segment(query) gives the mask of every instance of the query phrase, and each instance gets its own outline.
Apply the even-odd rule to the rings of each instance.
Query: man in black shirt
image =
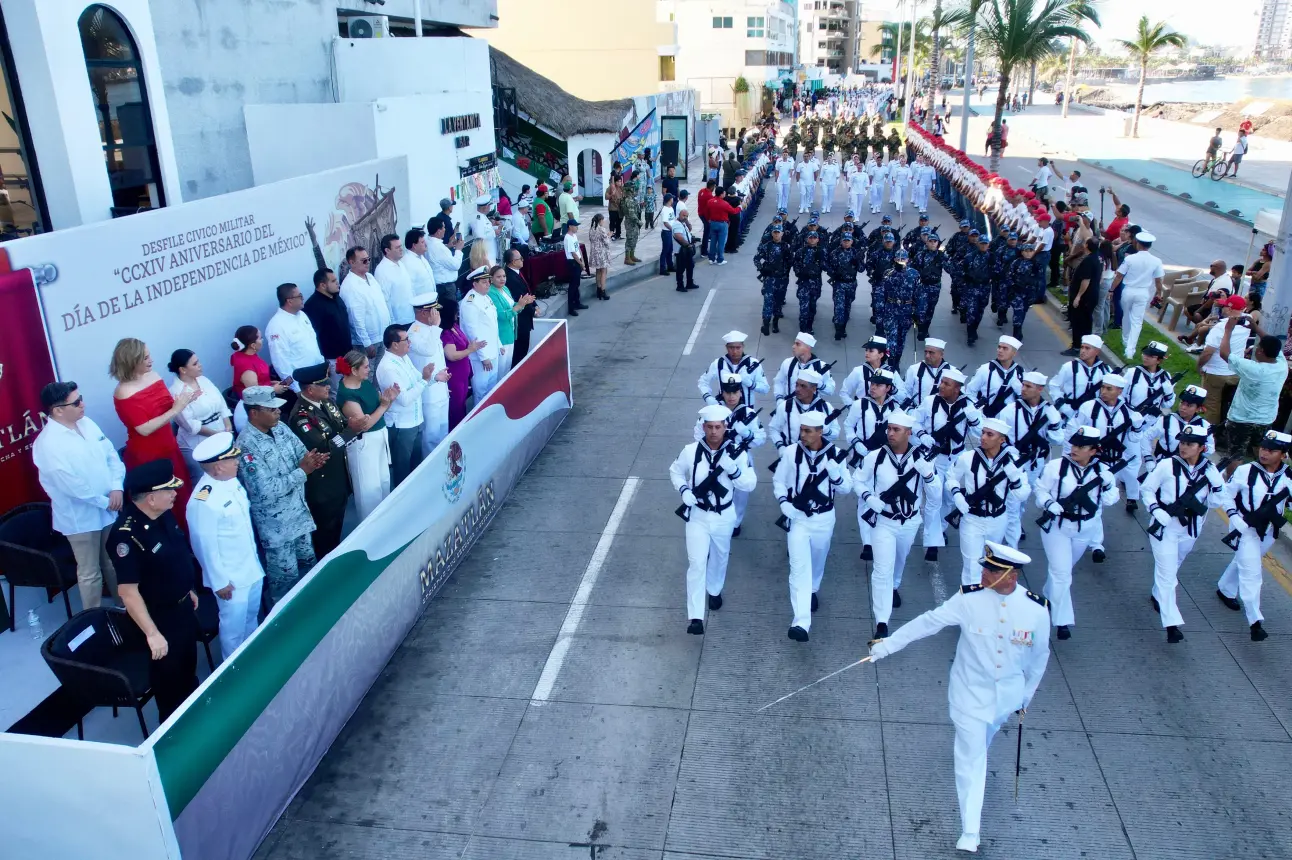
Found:
[[[351,349],[349,324],[346,305],[339,295],[340,289],[336,275],[331,269],[323,268],[314,273],[315,292],[304,302],[303,311],[313,325],[320,351],[332,372],[332,392],[335,397],[335,386],[339,376],[336,372],[336,360]]]
[[[519,364],[529,351],[531,334],[537,310],[536,303],[530,303],[517,314],[515,339],[512,366]],[[524,263],[523,255],[516,249],[509,249],[504,257],[506,268],[506,286],[513,300],[519,302],[522,296],[533,292],[521,273]]]
[[[662,194],[671,194],[675,201],[678,197],[679,189],[679,181],[675,175],[675,167],[669,166],[666,171],[666,175],[661,178]]]
[[[193,590],[197,570],[187,540],[171,510],[183,481],[175,476],[170,459],[159,459],[142,464],[126,473],[124,484],[125,503],[117,521],[108,532],[107,545],[117,572],[119,594],[130,617],[145,636],[151,653],[150,683],[162,723],[196,688],[197,596]]]
[[[434,235],[436,231],[435,224],[443,224],[445,232],[443,238],[446,243],[451,240],[455,232],[452,214],[454,204],[452,200],[444,197],[440,201],[441,212],[427,221],[426,231],[428,235]]]
[[[1098,304],[1103,262],[1099,253],[1099,240],[1092,238],[1086,241],[1087,253],[1078,265],[1071,279],[1071,300],[1069,312],[1069,320],[1072,332],[1072,348],[1061,354],[1075,356],[1079,353],[1083,337],[1092,333],[1094,311]]]

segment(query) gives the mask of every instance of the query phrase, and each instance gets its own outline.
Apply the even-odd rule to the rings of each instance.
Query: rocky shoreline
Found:
[[[1218,126],[1229,132],[1235,131],[1244,120],[1251,120],[1253,136],[1282,141],[1292,141],[1292,101],[1246,99],[1233,103],[1161,102],[1144,105],[1142,116],[1180,122],[1195,122],[1198,116],[1209,115],[1207,121],[1198,124],[1214,128]],[[1123,92],[1106,88],[1084,88],[1078,92],[1076,104],[1129,112],[1134,110],[1134,99],[1127,100]],[[1243,109],[1255,100],[1271,105],[1263,112],[1255,116],[1242,113]]]

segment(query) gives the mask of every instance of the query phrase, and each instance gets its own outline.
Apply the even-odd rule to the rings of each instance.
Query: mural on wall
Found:
[[[537,134],[528,132],[520,123],[516,123],[514,128],[501,136],[500,140],[502,157],[508,161],[514,163],[516,167],[544,181],[559,181],[560,177],[569,173],[568,157],[559,150],[554,138],[551,145]]]
[[[650,148],[652,157],[656,157],[658,153],[659,139],[659,130],[655,111],[651,110],[626,136],[621,130],[621,141],[612,154],[612,160],[625,164],[636,158],[637,154],[646,148]]]
[[[380,258],[380,240],[382,236],[397,232],[398,215],[395,200],[395,188],[383,189],[378,178],[374,178],[374,185],[370,187],[360,182],[353,182],[343,185],[337,193],[333,211],[329,214],[321,245],[315,229],[317,223],[308,215],[305,221],[318,269],[333,268],[339,280],[344,280],[350,269],[344,257],[349,248],[359,245],[367,249],[374,260]],[[329,265],[328,259],[335,259],[337,264]]]

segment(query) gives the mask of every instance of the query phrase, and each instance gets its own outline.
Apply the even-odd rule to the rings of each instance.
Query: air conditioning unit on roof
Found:
[[[349,38],[382,38],[391,36],[388,16],[354,16],[347,19]]]

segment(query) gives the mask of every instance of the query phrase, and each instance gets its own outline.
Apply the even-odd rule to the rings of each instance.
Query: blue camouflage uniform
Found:
[[[946,244],[945,251],[952,265],[951,273],[951,297],[953,304],[953,311],[961,314],[963,319],[963,308],[961,300],[961,295],[964,283],[964,277],[963,266],[964,258],[970,246],[968,230],[969,221],[962,221],[960,231],[952,235]]]
[[[939,249],[931,250],[926,247],[919,249],[912,257],[910,266],[920,274],[921,289],[917,297],[916,308],[917,334],[920,339],[927,338],[930,325],[942,289],[942,275],[944,271],[951,272],[953,268],[945,252]]]
[[[888,360],[891,367],[899,368],[906,335],[913,321],[916,301],[921,289],[920,275],[908,266],[895,263],[881,279],[881,291],[883,295],[883,302],[878,311],[878,326],[888,341]]]
[[[805,230],[803,244],[794,254],[792,266],[796,279],[796,294],[799,301],[799,327],[801,331],[812,333],[812,327],[816,312],[816,304],[822,292],[822,277],[826,261],[826,249],[819,244],[810,246],[807,241],[808,231]]]
[[[901,247],[913,256],[917,250],[923,249],[924,243],[924,237],[927,233],[929,229],[927,216],[922,215],[918,225],[907,232],[905,236],[901,238]]]
[[[993,253],[991,257],[991,302],[993,310],[997,313],[997,324],[1003,326],[1008,305],[1006,286],[1009,269],[1013,261],[1018,258],[1018,249],[1016,245],[1011,247],[1007,242],[1000,245]]]
[[[883,289],[883,276],[893,265],[893,259],[897,249],[894,242],[893,247],[886,247],[882,244],[868,253],[866,261],[866,272],[871,288],[871,315],[870,322],[876,325],[878,321],[878,313],[884,302]]]
[[[836,340],[846,336],[845,328],[850,318],[851,305],[856,297],[858,272],[863,268],[863,253],[855,241],[848,247],[843,247],[842,238],[851,237],[851,233],[840,233],[840,246],[831,250],[827,258],[827,271],[832,289],[834,310],[833,323],[836,328]]]
[[[784,238],[779,242],[769,240],[761,244],[754,255],[753,262],[762,283],[763,304],[762,315],[765,325],[770,322],[778,322],[783,315],[783,309],[787,292],[793,252],[790,244]]]
[[[1034,256],[1030,259],[1020,255],[1012,261],[1007,277],[1007,290],[1008,300],[1013,316],[1013,336],[1022,341],[1022,327],[1033,296],[1042,277],[1047,274],[1038,257]]]
[[[982,319],[989,298],[990,286],[990,250],[972,244],[965,254],[963,262],[964,283],[962,289],[962,298],[964,310],[964,321],[967,327],[970,346],[976,341],[978,327]]]

